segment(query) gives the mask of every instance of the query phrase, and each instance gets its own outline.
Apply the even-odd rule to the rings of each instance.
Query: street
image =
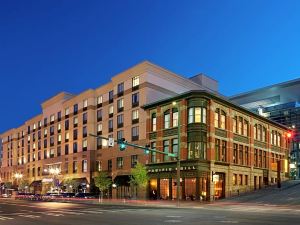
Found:
[[[4,199],[0,199],[0,225],[22,225],[41,224],[46,225],[50,224],[61,225],[91,225],[95,224],[106,225],[151,225],[186,224],[191,225],[206,224],[210,225],[217,224],[262,224],[266,225],[285,224],[300,224],[300,181],[290,181],[284,183],[282,189],[271,187],[254,192],[246,195],[214,202],[210,204],[188,201],[181,203],[181,208],[176,208],[176,202],[160,201],[138,203],[128,202],[124,204],[114,202],[102,204],[95,202],[86,203],[86,201],[76,202],[40,202],[20,200]]]
[[[70,203],[44,202],[33,202],[6,200],[1,199],[0,208],[0,225],[20,225],[41,224],[45,225],[49,224],[64,225],[74,224],[87,225],[91,224],[112,225],[118,224],[123,225],[148,225],[187,224],[193,225],[200,224],[225,224],[229,223],[240,224],[291,224],[292,220],[296,225],[300,217],[300,207],[284,207],[249,204],[221,204],[204,205],[191,208],[178,208],[144,207],[137,207],[125,205],[93,205]]]

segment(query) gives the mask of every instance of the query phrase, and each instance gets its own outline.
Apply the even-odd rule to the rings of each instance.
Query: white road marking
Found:
[[[171,215],[169,216],[165,216],[168,218],[181,218],[183,216]]]
[[[217,221],[215,222],[226,223],[234,223],[232,224],[240,223],[237,221],[223,220],[225,221]]]
[[[41,216],[35,215],[20,215],[18,216],[29,218],[38,218]]]
[[[163,222],[168,223],[181,223],[183,221],[179,220],[166,220]]]
[[[14,218],[4,216],[0,216],[0,220],[10,220]]]

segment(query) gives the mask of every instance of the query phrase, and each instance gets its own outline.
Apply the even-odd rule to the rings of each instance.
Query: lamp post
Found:
[[[177,207],[181,206],[180,205],[180,172],[181,168],[180,161],[181,150],[180,139],[180,127],[181,111],[179,102],[174,101],[172,104],[173,106],[177,105],[178,115],[178,122],[177,126],[178,130],[178,143],[177,158],[176,156],[177,162],[177,171],[176,175],[177,179],[177,187],[176,191],[177,199]]]

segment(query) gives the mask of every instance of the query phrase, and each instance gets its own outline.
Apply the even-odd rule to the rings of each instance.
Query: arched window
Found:
[[[220,119],[221,117],[220,122],[220,127],[221,129],[225,129],[226,127],[226,113],[222,110],[221,109]]]
[[[151,119],[152,131],[156,131],[157,127],[157,122],[156,113],[152,113]]]
[[[172,111],[172,125],[173,127],[177,127],[178,125],[178,109],[177,108],[173,108]]]
[[[168,111],[165,111],[164,116],[164,128],[166,129],[170,128],[170,110],[166,110]]]
[[[257,124],[255,124],[254,127],[254,139],[257,139]]]
[[[214,126],[218,128],[219,126],[219,109],[216,109],[214,116]]]
[[[244,136],[248,136],[248,121],[246,120],[244,120],[243,130],[243,134]]]

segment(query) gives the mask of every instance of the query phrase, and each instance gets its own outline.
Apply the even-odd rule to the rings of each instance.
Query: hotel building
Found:
[[[258,115],[215,94],[205,91],[191,91],[145,105],[144,107],[147,112],[147,137],[152,147],[164,152],[177,154],[180,148],[181,172],[180,199],[194,199],[211,200],[226,197],[261,188],[266,185],[275,184],[278,178],[282,181],[288,179],[288,159],[289,151],[288,128],[280,124]],[[149,184],[149,196],[153,199],[177,199],[176,192],[177,183],[176,174],[176,159],[159,153],[151,153],[148,158],[148,170],[151,178]],[[180,130],[178,135],[178,125]]]
[[[130,171],[135,165],[137,161],[147,164],[147,156],[139,149],[128,147],[126,151],[120,152],[118,146],[108,147],[106,140],[94,138],[88,134],[95,134],[116,139],[124,138],[129,141],[141,145],[147,144],[146,133],[146,122],[147,114],[140,106],[191,90],[200,90],[217,91],[217,82],[201,74],[188,79],[178,75],[151,63],[145,61],[113,77],[110,82],[96,89],[89,89],[77,95],[62,92],[42,103],[42,113],[27,121],[21,126],[7,131],[0,135],[3,142],[3,155],[0,173],[2,185],[17,187],[21,181],[18,175],[22,175],[22,180],[27,182],[29,191],[39,193],[44,193],[55,187],[67,186],[67,180],[76,180],[80,189],[89,189],[92,179],[98,171],[107,171],[118,188],[113,191],[113,197],[123,197],[131,194],[128,183]]]

